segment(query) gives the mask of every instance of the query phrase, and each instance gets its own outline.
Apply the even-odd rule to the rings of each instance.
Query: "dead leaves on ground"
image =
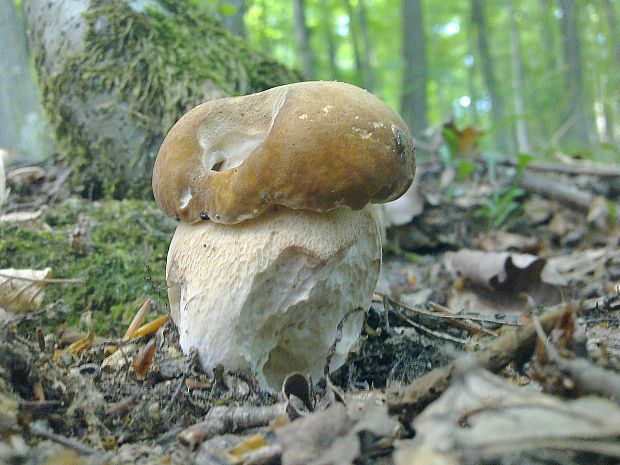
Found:
[[[510,456],[541,457],[556,463],[566,461],[575,452],[588,452],[620,458],[620,409],[617,404],[603,399],[590,397],[569,401],[519,388],[487,372],[480,370],[473,370],[459,375],[441,398],[432,404],[413,420],[412,425],[417,434],[407,447],[403,447],[395,453],[396,465],[418,464],[423,465],[475,463],[497,463]],[[524,463],[517,460],[511,463]]]

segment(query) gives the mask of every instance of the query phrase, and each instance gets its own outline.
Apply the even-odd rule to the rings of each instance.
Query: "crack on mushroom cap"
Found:
[[[323,212],[344,204],[354,209],[360,209],[369,202],[381,203],[393,200],[404,193],[413,180],[415,168],[413,144],[410,133],[402,119],[384,103],[365,90],[344,83],[319,81],[298,83],[274,88],[257,94],[214,100],[198,106],[183,116],[171,130],[163,143],[154,167],[153,190],[159,206],[169,215],[188,222],[199,221],[203,213],[219,223],[237,223],[260,215],[269,205],[278,204],[294,209],[305,209]]]

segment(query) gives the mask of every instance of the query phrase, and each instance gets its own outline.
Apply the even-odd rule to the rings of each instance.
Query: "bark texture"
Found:
[[[49,0],[43,5],[35,0],[23,0],[45,108],[67,163],[74,166],[74,187],[89,197],[151,197],[150,179],[153,162],[165,133],[184,112],[201,102],[221,96],[251,93],[299,79],[299,75],[249,48],[243,40],[232,35],[213,17],[192,6],[191,2],[175,2],[171,0]]]
[[[503,98],[499,90],[494,67],[494,63],[487,38],[488,32],[484,8],[484,4],[482,0],[471,0],[471,16],[477,32],[478,54],[481,62],[483,78],[492,103],[491,111],[494,124],[498,126],[495,132],[497,145],[503,152],[511,152],[513,148],[513,143],[512,136],[506,127],[505,116],[505,107]]]
[[[427,75],[426,42],[425,38],[422,5],[421,0],[402,0],[401,4],[403,27],[403,58],[405,66],[403,80],[403,94],[401,100],[401,113],[414,135],[418,135],[428,126],[427,115],[427,93],[426,89]]]
[[[582,76],[581,53],[579,41],[579,31],[577,19],[576,4],[574,0],[561,0],[560,4],[563,12],[561,22],[565,69],[565,88],[568,100],[565,112],[566,124],[568,128],[565,135],[564,141],[570,144],[579,145],[586,145],[589,140],[589,124],[584,111],[582,83]]]

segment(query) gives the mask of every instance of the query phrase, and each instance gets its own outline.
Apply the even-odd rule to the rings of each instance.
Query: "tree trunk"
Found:
[[[349,19],[349,35],[353,50],[356,73],[356,84],[363,85],[364,79],[364,68],[362,62],[361,52],[358,37],[359,35],[356,21],[356,17],[351,0],[346,0],[345,3]]]
[[[325,33],[325,40],[327,44],[328,60],[330,72],[330,78],[333,79],[338,80],[339,76],[339,72],[336,60],[336,45],[333,30],[332,16],[327,0],[322,0],[322,16],[324,24],[323,26]]]
[[[548,68],[552,71],[558,70],[559,66],[558,48],[556,45],[556,37],[551,19],[553,14],[551,10],[552,6],[552,0],[539,0],[539,14],[541,21],[540,36],[541,44],[544,44],[542,52],[544,53],[545,59],[548,64]]]
[[[402,53],[404,62],[403,86],[401,100],[401,113],[414,135],[418,135],[428,127],[427,112],[427,71],[426,48],[422,4],[422,0],[401,0],[402,27],[403,35]]]
[[[42,109],[39,100],[39,92],[35,85],[31,70],[23,21],[18,16],[15,7],[14,0],[0,0],[0,43],[4,44],[0,48],[0,87],[0,147],[15,153],[15,162],[30,162],[39,161],[47,157],[51,152],[51,140],[46,136],[49,132],[45,126]]]
[[[511,36],[511,60],[513,88],[513,95],[515,111],[515,125],[517,140],[517,148],[520,153],[531,153],[531,149],[530,145],[525,117],[524,83],[522,58],[521,54],[520,39],[515,10],[509,2],[508,6],[510,22]]]
[[[187,2],[167,2],[166,6],[153,0],[144,8],[143,3],[127,0],[46,0],[44,9],[38,0],[24,0],[25,11],[45,106],[66,161],[74,167],[74,187],[86,195],[94,197],[111,196],[118,198],[129,196],[151,197],[150,180],[153,162],[166,132],[181,115],[196,104],[217,97],[255,92],[277,85],[298,80],[298,75],[250,48],[247,43],[226,31],[216,19]]]
[[[572,145],[583,145],[589,143],[589,123],[584,110],[583,102],[582,79],[581,57],[578,26],[574,0],[559,0],[563,12],[561,20],[565,70],[565,89],[568,100],[565,115],[568,128],[564,137],[565,142]]]
[[[315,59],[314,54],[310,45],[310,33],[306,23],[305,12],[305,0],[294,0],[294,6],[295,28],[298,45],[301,57],[303,73],[306,79],[314,79],[315,75]]]
[[[358,0],[359,18],[360,30],[364,46],[363,73],[363,84],[366,89],[372,92],[374,87],[374,74],[372,69],[373,53],[372,45],[370,37],[367,14],[365,0]]]
[[[620,114],[620,74],[617,69],[620,69],[620,36],[617,23],[616,12],[612,4],[611,0],[605,0],[605,14],[607,21],[609,34],[608,41],[610,45],[613,58],[613,70],[609,74],[609,82],[607,86],[609,89],[610,98],[604,100],[604,109],[606,116],[608,139],[620,138],[620,128],[616,128],[616,122]]]
[[[487,39],[488,33],[482,0],[471,0],[471,11],[472,21],[476,28],[477,32],[478,52],[482,67],[483,78],[491,99],[492,104],[491,111],[494,123],[497,127],[495,133],[495,137],[498,148],[503,151],[509,153],[513,151],[513,141],[510,133],[507,129],[505,118],[505,109],[503,98],[499,90],[495,74],[493,57],[491,55]]]
[[[221,11],[227,7],[230,8],[230,7],[234,8],[234,12],[232,14],[225,11],[221,14],[221,20],[223,25],[232,33],[241,37],[246,37],[246,32],[244,21],[244,17],[247,7],[245,0],[221,0],[218,7]]]

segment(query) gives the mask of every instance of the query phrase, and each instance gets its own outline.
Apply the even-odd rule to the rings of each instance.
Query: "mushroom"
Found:
[[[298,370],[319,379],[342,320],[342,337],[331,360],[330,370],[340,366],[360,333],[364,312],[369,306],[378,277],[381,259],[380,218],[375,204],[396,199],[406,191],[413,179],[415,167],[412,139],[404,121],[384,103],[361,88],[338,82],[303,82],[274,88],[257,94],[213,100],[193,108],[174,125],[163,142],[154,166],[153,189],[156,201],[165,213],[181,220],[169,248],[166,276],[172,318],[179,330],[181,349],[186,353],[195,346],[205,370],[222,363],[227,369],[252,372],[264,387],[276,390],[287,373]]]

